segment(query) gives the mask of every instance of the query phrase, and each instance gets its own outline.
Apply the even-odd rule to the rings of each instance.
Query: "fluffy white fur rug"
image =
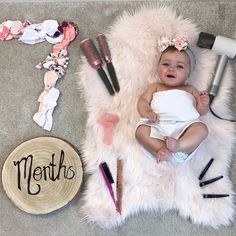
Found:
[[[197,62],[195,71],[189,81],[200,90],[207,89],[212,77],[217,60],[217,56],[209,50],[204,50],[197,47],[196,42],[198,38],[199,30],[195,23],[178,15],[172,9],[165,7],[156,7],[154,8],[143,8],[131,13],[126,11],[111,28],[107,35],[113,61],[121,88],[120,92],[113,97],[109,95],[96,71],[90,67],[84,57],[82,68],[79,74],[79,82],[80,88],[85,94],[88,117],[86,129],[86,137],[83,147],[83,161],[86,167],[86,172],[89,176],[84,194],[84,203],[81,210],[87,222],[93,222],[104,228],[110,228],[120,225],[129,217],[143,210],[159,210],[163,212],[175,208],[181,216],[191,219],[194,223],[211,226],[216,228],[222,225],[228,225],[232,222],[234,215],[234,194],[232,184],[228,177],[228,171],[232,154],[232,147],[235,137],[233,123],[219,120],[209,113],[203,119],[209,127],[209,138],[201,145],[194,158],[176,167],[169,167],[162,164],[158,164],[153,160],[145,156],[135,138],[135,127],[139,117],[136,107],[138,97],[148,84],[157,80],[156,73],[156,68],[159,55],[156,52],[156,41],[159,36],[174,36],[184,34],[191,38],[192,49],[196,56]],[[124,164],[124,172],[122,210],[122,216],[117,213],[98,167],[99,163],[103,161],[107,162],[115,179],[116,175],[116,158],[122,159]],[[97,117],[105,112],[119,115],[120,120],[114,131],[113,141],[111,145],[103,144],[103,129],[96,121]],[[214,109],[225,116],[230,116],[229,103],[232,74],[231,68],[227,67],[224,80],[220,92],[218,102],[214,104]],[[210,185],[200,188],[198,178],[201,171],[211,158],[215,159],[204,179],[209,179],[221,175],[225,177]],[[202,193],[228,193],[231,197],[218,199],[203,199]]]

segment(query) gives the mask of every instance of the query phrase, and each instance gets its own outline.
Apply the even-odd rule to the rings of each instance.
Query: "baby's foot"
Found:
[[[179,151],[179,141],[177,139],[170,137],[165,137],[166,148],[172,152],[174,152],[174,153]]]
[[[163,161],[167,161],[167,160],[171,159],[172,155],[171,151],[164,147],[162,148],[157,152],[157,157],[156,155],[157,162]]]

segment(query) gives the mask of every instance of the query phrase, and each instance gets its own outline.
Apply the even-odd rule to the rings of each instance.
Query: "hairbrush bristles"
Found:
[[[87,60],[91,66],[92,67],[95,69],[97,69],[101,68],[103,63],[98,51],[95,46],[92,40],[88,38],[86,38],[80,42],[80,46]]]
[[[110,63],[111,61],[111,55],[108,44],[106,38],[104,34],[98,34],[96,38],[97,41],[100,49],[100,51],[102,55],[102,56],[106,63]]]

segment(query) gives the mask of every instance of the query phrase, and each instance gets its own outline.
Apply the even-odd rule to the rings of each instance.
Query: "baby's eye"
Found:
[[[161,65],[165,66],[169,66],[169,63],[166,63],[166,62]]]
[[[182,65],[177,65],[177,68],[182,69],[184,69],[184,66]]]

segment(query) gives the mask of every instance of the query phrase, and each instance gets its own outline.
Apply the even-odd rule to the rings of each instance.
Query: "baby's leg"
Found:
[[[137,129],[135,134],[137,139],[144,147],[147,150],[154,156],[157,158],[157,161],[169,159],[171,154],[171,153],[166,147],[166,146],[165,142],[159,139],[153,138],[150,137],[150,132],[151,128],[149,126],[145,125],[140,125]]]
[[[166,146],[170,151],[175,152],[181,152],[188,153],[188,154],[194,151],[207,136],[208,134],[208,130],[205,124],[201,123],[202,122],[199,122],[191,124],[181,136],[178,140],[170,137],[166,137],[165,142],[166,140]]]

